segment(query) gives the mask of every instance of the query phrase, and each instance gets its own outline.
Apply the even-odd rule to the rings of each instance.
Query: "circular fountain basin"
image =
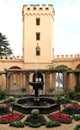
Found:
[[[44,114],[48,114],[56,110],[58,110],[59,106],[57,103],[55,103],[53,99],[48,97],[36,97],[38,98],[34,97],[27,97],[19,99],[15,102],[14,109],[25,114],[30,114],[33,109],[39,109],[40,113]]]

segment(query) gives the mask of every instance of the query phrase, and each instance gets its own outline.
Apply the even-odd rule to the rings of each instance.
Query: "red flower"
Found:
[[[71,106],[74,108],[80,107],[80,105],[77,103],[68,103],[63,105],[64,107]]]
[[[10,104],[6,104],[4,105],[8,108],[10,108]]]
[[[80,105],[78,103],[74,103],[73,106],[75,108],[80,107]]]
[[[58,112],[58,113],[51,114],[51,117],[54,119],[58,121],[69,121],[70,120],[70,116],[66,114],[63,114]]]
[[[2,106],[5,107],[10,108],[10,105],[8,104],[0,104],[1,108]]]
[[[11,114],[13,113],[9,114],[4,116],[2,116],[1,120],[4,122],[9,122],[17,120],[21,118],[21,115],[16,113]]]

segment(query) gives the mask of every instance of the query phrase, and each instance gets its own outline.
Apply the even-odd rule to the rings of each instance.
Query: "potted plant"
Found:
[[[49,94],[52,95],[53,95],[54,88],[52,87],[50,87],[49,90]]]
[[[22,87],[21,90],[23,95],[26,93],[27,89],[26,87]]]

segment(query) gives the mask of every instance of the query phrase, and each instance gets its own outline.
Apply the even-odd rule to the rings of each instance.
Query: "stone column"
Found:
[[[63,89],[66,90],[67,88],[67,72],[65,72],[67,71],[63,72]]]
[[[51,82],[50,86],[55,89],[56,89],[56,73],[52,73],[51,76]]]
[[[9,94],[10,94],[10,73],[8,71],[6,74],[6,89]]]
[[[68,78],[68,89],[74,89],[74,87],[76,84],[76,77],[73,73],[69,73]]]
[[[50,84],[50,75],[47,71],[45,74],[45,88],[46,94],[49,90]]]
[[[80,83],[80,72],[79,74],[79,85]]]
[[[79,91],[80,81],[80,74],[78,73],[76,73],[74,74],[76,79],[76,83],[74,87],[76,86],[78,91]]]
[[[2,89],[2,79],[1,81],[2,78],[0,73],[0,89]]]
[[[25,75],[26,79],[26,86],[28,90],[26,91],[29,91],[29,77],[30,73],[28,72],[27,71]]]

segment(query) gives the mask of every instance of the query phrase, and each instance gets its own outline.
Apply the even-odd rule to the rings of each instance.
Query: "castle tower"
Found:
[[[53,27],[54,23],[54,9],[52,5],[48,5],[48,7],[45,6],[47,5],[42,5],[40,8],[40,5],[33,5],[27,6],[29,5],[24,5],[23,8],[22,12],[23,20],[23,59],[25,63],[32,63],[38,61],[41,63],[45,62],[46,63],[51,63],[52,58],[54,53],[54,25]]]

